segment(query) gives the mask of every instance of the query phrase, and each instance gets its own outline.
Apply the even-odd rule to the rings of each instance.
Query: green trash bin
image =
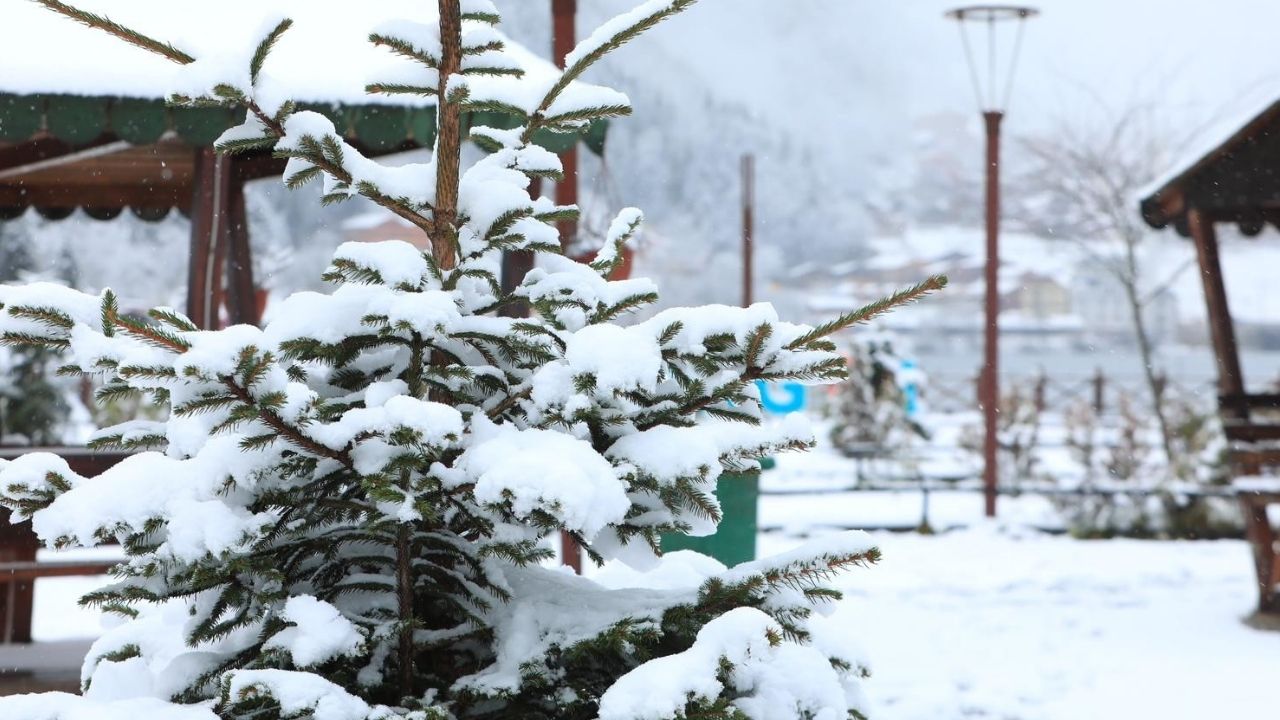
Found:
[[[718,479],[715,493],[722,509],[722,519],[715,534],[702,537],[693,537],[681,534],[665,534],[662,539],[662,548],[664,552],[679,550],[692,550],[712,557],[729,567],[755,559],[758,522],[759,473],[739,474],[723,473]],[[762,469],[772,468],[775,463],[771,457],[760,460]]]

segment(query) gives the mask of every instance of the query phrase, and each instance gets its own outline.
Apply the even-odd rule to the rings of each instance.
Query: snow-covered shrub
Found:
[[[997,445],[1001,456],[1000,469],[1000,484],[1012,488],[1026,482],[1042,479],[1040,456],[1043,425],[1043,409],[1038,398],[1040,391],[1038,387],[1041,380],[1026,382],[1013,382],[1003,389],[1000,399],[997,423]],[[981,456],[983,444],[983,429],[979,424],[964,427],[959,438],[960,447],[975,455]]]
[[[887,340],[856,341],[845,344],[849,367],[849,379],[837,385],[822,409],[831,422],[830,440],[833,447],[850,456],[886,453],[892,449],[900,449],[917,438],[928,439],[928,432],[908,411],[908,399],[898,377],[901,362]]]
[[[652,0],[596,30],[569,55],[563,76],[524,76],[495,28],[497,13],[489,0],[440,0],[439,18],[389,23],[371,40],[404,59],[404,72],[370,90],[434,96],[440,108],[433,161],[387,168],[363,157],[322,115],[298,110],[271,77],[270,49],[291,24],[282,20],[256,45],[206,60],[63,6],[63,12],[189,66],[178,102],[246,107],[246,121],[219,141],[227,152],[266,148],[289,159],[286,183],[322,182],[329,201],[361,195],[405,218],[430,237],[430,252],[401,241],[342,245],[327,272],[332,293],[301,292],[284,301],[268,326],[202,331],[173,309],[157,308],[146,322],[121,314],[110,290],[93,297],[51,285],[0,288],[0,331],[7,342],[62,350],[68,369],[100,377],[107,397],[139,393],[170,410],[165,422],[133,421],[100,431],[95,444],[147,450],[89,480],[49,453],[24,456],[0,469],[2,500],[51,547],[119,542],[128,556],[111,584],[83,599],[123,618],[94,644],[83,666],[83,695],[54,694],[0,699],[0,717],[17,720],[100,717],[380,720],[388,718],[843,718],[860,714],[863,665],[819,633],[816,615],[840,596],[827,582],[837,572],[879,558],[865,534],[849,534],[716,574],[694,591],[612,590],[546,566],[549,536],[568,531],[595,561],[613,557],[640,568],[656,564],[661,533],[711,534],[721,514],[712,491],[722,470],[751,470],[763,454],[807,448],[814,440],[803,424],[762,424],[756,380],[838,381],[846,367],[827,336],[943,285],[940,277],[815,328],[781,322],[769,305],[673,309],[626,327],[615,321],[658,297],[650,280],[608,281],[621,249],[642,224],[639,210],[621,210],[590,265],[563,258],[553,222],[577,211],[527,194],[530,177],[560,175],[559,158],[531,142],[540,131],[575,132],[588,122],[629,112],[626,95],[574,82],[599,58],[693,1]],[[497,109],[515,117],[515,128],[471,127],[469,136],[492,151],[470,167],[460,167],[461,112]],[[539,266],[511,293],[497,279],[502,251],[539,252]],[[495,311],[523,300],[537,312],[532,318],[504,318]]]

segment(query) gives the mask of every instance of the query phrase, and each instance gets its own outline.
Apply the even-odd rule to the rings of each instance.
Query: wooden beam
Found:
[[[1187,211],[1188,226],[1195,244],[1210,327],[1210,332],[1218,367],[1220,395],[1225,396],[1244,396],[1244,385],[1233,323],[1228,304],[1220,260],[1218,243],[1213,223],[1199,208],[1192,208]],[[1223,408],[1223,412],[1244,420],[1249,418],[1248,404],[1238,404],[1231,408]]]
[[[119,139],[111,134],[104,134],[87,144],[77,148],[51,135],[41,135],[22,142],[3,145],[0,149],[0,171],[8,171],[26,172],[29,167],[52,159],[62,157],[115,142]]]
[[[187,316],[201,329],[213,329],[217,328],[222,265],[217,261],[225,256],[219,247],[225,248],[229,213],[231,178],[229,158],[215,153],[211,147],[195,149],[195,173],[191,204],[191,236],[187,308]]]
[[[0,184],[0,206],[19,207],[37,206],[50,207],[111,207],[168,208],[177,207],[185,211],[189,209],[192,189],[188,186],[100,186],[10,185]]]

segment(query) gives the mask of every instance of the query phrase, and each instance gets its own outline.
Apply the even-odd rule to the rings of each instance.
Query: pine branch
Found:
[[[786,349],[793,350],[799,349],[815,341],[856,324],[864,323],[895,308],[915,301],[946,286],[947,278],[942,275],[935,275],[912,287],[899,291],[888,297],[874,302],[819,326],[788,344]]]
[[[250,72],[251,84],[256,85],[263,63],[281,35],[292,26],[293,21],[287,17],[279,23],[260,43],[257,47],[250,63]]]
[[[566,88],[592,65],[605,55],[613,51],[652,28],[664,20],[689,8],[697,0],[673,0],[671,4],[643,18],[635,24],[617,33],[611,38],[576,60],[572,65],[566,68],[557,81],[547,92],[522,135],[521,140],[526,143],[531,142],[534,132],[545,125],[545,115],[553,103]]]
[[[168,43],[157,40],[112,21],[107,17],[73,7],[57,0],[33,0],[45,7],[66,17],[92,28],[101,30],[119,38],[128,43],[162,56],[176,63],[185,65],[194,62],[195,58]]]
[[[261,407],[249,391],[230,376],[223,376],[219,379],[232,395],[243,404],[255,409],[258,419],[290,442],[314,455],[335,460],[349,468],[353,468],[353,462],[346,452],[334,450],[315,441],[304,435],[276,413]]]

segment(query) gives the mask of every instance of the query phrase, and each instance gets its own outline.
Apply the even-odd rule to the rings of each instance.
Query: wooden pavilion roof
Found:
[[[140,219],[161,219],[172,207],[187,213],[191,200],[195,150],[210,146],[223,130],[240,122],[240,114],[223,108],[169,108],[160,100],[50,95],[0,95],[0,220],[16,217],[33,205],[46,218],[59,219],[82,207],[91,217],[110,219],[129,207]],[[370,157],[430,146],[434,140],[435,108],[376,105],[313,105],[306,107],[329,116],[351,144]],[[280,174],[284,163],[262,153],[237,159],[238,174],[242,180]],[[472,113],[464,122],[511,128],[516,118],[498,113]],[[579,138],[545,132],[534,139],[555,153],[567,150]],[[602,154],[607,125],[600,121],[586,130],[581,138],[589,149]]]
[[[1280,227],[1280,101],[1276,101],[1246,121],[1231,125],[1223,140],[1194,155],[1152,186],[1140,201],[1142,216],[1151,227],[1160,228],[1173,225],[1179,234],[1190,238],[1189,211],[1196,208],[1208,222],[1235,223],[1246,236],[1256,236],[1268,223]]]
[[[14,217],[33,205],[48,218],[63,217],[79,206],[95,217],[112,217],[127,207],[143,218],[159,218],[172,207],[186,212],[191,204],[193,170],[197,153],[244,118],[244,112],[225,108],[173,108],[163,102],[168,89],[184,86],[180,68],[169,61],[71,21],[33,3],[20,2],[5,11],[6,42],[0,44],[0,220]],[[350,12],[335,16],[323,3],[298,3],[287,8],[296,25],[278,43],[264,70],[278,85],[291,88],[302,108],[327,115],[350,143],[369,157],[429,146],[434,142],[435,115],[434,98],[411,96],[371,96],[364,89],[369,78],[404,72],[403,60],[370,45],[367,34],[389,18],[434,22],[434,4],[408,0],[364,0]],[[253,19],[279,11],[261,0],[224,0],[220,3],[188,5],[167,0],[80,0],[80,5],[160,38],[176,40],[195,54],[217,56],[228,47],[254,47],[261,33]],[[541,133],[533,139],[554,152],[564,152],[580,139],[593,151],[601,154],[607,125],[598,122],[579,135]],[[507,39],[507,49],[531,78],[550,78],[561,72],[551,62]],[[283,164],[265,156],[235,159],[237,178],[246,180],[281,172]],[[502,128],[514,127],[516,118],[498,113],[474,113],[463,121]],[[591,85],[575,80],[566,92],[591,91]]]

